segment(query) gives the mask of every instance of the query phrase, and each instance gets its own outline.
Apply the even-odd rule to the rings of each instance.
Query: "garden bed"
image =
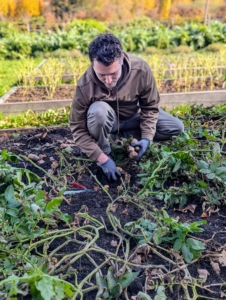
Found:
[[[44,87],[42,86],[29,88],[19,87],[15,87],[12,89],[0,99],[0,109],[3,113],[8,114],[10,113],[15,114],[29,110],[32,110],[38,112],[46,111],[48,109],[56,109],[64,107],[71,104],[75,89],[75,85],[70,84],[58,86],[54,90],[49,87]],[[161,100],[160,105],[163,107],[170,108],[182,104],[194,104],[207,106],[211,106],[217,104],[221,104],[226,102],[226,89],[222,89],[222,86],[216,86],[217,90],[208,90],[208,86],[202,91],[184,92],[175,92],[179,89],[185,89],[185,85],[182,84],[181,87],[173,86],[171,79],[163,82],[163,86],[160,90],[160,95]],[[164,91],[167,93],[162,93]]]
[[[207,164],[220,163],[215,166],[225,172],[225,139],[224,120],[226,116],[225,108],[203,109],[194,107],[189,114],[182,117],[189,132],[174,140],[162,143],[154,143],[151,149],[139,164],[130,160],[122,148],[115,146],[112,153],[122,170],[122,179],[115,182],[108,182],[99,167],[85,156],[74,144],[70,130],[67,126],[56,128],[49,128],[27,131],[22,130],[0,133],[1,149],[6,149],[19,155],[21,160],[13,166],[24,168],[33,172],[44,180],[43,187],[48,198],[58,194],[60,189],[66,184],[68,190],[73,189],[67,182],[74,180],[89,188],[86,192],[64,196],[59,209],[72,217],[69,228],[58,217],[56,223],[48,226],[49,232],[60,231],[48,240],[46,236],[34,238],[29,247],[33,250],[31,264],[35,256],[39,257],[35,264],[46,274],[56,275],[83,290],[83,299],[94,300],[97,293],[95,274],[99,268],[105,278],[110,266],[119,279],[123,273],[138,272],[127,288],[118,298],[119,300],[134,299],[139,292],[145,292],[145,297],[159,295],[160,299],[174,300],[179,299],[224,299],[226,294],[226,279],[225,194],[225,183],[218,178],[209,175]],[[186,252],[173,251],[173,244],[165,241],[160,245],[149,238],[148,234],[155,221],[163,230],[168,226],[162,214],[164,205],[170,219],[175,218],[174,224],[184,223],[188,224],[207,219],[207,224],[199,225],[203,232],[189,233],[188,238],[193,237],[205,245],[200,257],[188,262],[184,261]],[[12,269],[17,276],[22,271],[24,257],[20,259],[19,266],[15,263],[10,267],[10,255],[3,259],[6,270],[4,274],[8,278]],[[139,221],[143,215],[150,226],[145,232],[148,243],[138,246],[137,241],[139,228],[146,228]],[[132,231],[124,225],[129,222],[136,222],[137,229]],[[173,151],[169,163],[165,165],[167,151]],[[40,266],[39,259],[47,262],[46,268]],[[206,161],[201,166],[197,167],[200,160]],[[40,222],[40,228],[46,225]],[[62,234],[67,230],[71,234]],[[20,288],[26,288],[26,282]],[[40,247],[33,247],[37,242]],[[169,170],[169,176],[164,178]],[[31,154],[39,158],[34,159]],[[198,250],[199,243],[195,245]],[[76,299],[82,299],[79,295]]]

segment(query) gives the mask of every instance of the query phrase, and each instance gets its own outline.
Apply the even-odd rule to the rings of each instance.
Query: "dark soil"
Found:
[[[75,89],[74,85],[68,84],[70,85],[61,85],[57,86],[55,91],[53,92],[49,87],[45,87],[41,86],[30,88],[31,87],[27,88],[18,87],[14,93],[10,95],[10,96],[5,102],[9,103],[12,102],[31,102],[35,101],[52,100],[65,100],[72,99],[74,94]]]
[[[44,87],[42,86],[30,88],[26,88],[18,87],[14,93],[10,95],[8,99],[4,102],[10,103],[11,102],[27,102],[49,100],[65,100],[72,99],[75,91],[75,86],[71,84],[61,85],[56,87],[56,91],[52,92],[49,87]],[[158,88],[160,93],[166,93],[189,92],[202,91],[223,90],[223,79],[219,79],[215,78],[211,79],[207,78],[205,79],[201,79],[195,80],[191,79],[190,82],[181,80],[165,80],[160,83]]]
[[[186,82],[182,80],[175,80],[171,79],[162,81],[162,83],[160,83],[159,90],[160,93],[168,93],[187,92],[208,91],[219,90],[223,90],[223,79],[212,78],[201,79],[201,78],[194,81],[194,79],[186,80]]]
[[[73,145],[72,136],[69,128],[66,126],[47,130],[46,129],[22,130],[0,134],[0,149],[7,149],[12,152],[23,155],[27,157],[31,153],[40,156],[43,160],[36,164],[46,171],[53,173],[56,176],[63,173],[67,174],[66,165],[60,165],[59,150],[62,150],[67,145],[74,150],[70,153],[79,158],[86,157],[78,148]],[[212,213],[204,226],[204,233],[194,235],[205,241],[210,240],[207,244],[207,249],[203,253],[203,257],[190,265],[188,268],[191,274],[194,278],[198,278],[198,269],[206,269],[209,273],[206,282],[198,287],[199,299],[226,299],[223,295],[223,291],[226,295],[226,287],[221,288],[218,284],[226,281],[226,275],[225,268],[220,265],[220,273],[216,274],[210,264],[212,256],[208,253],[218,253],[225,249],[226,241],[225,229],[226,225],[226,214],[224,206],[219,212]],[[74,195],[66,199],[69,201],[63,201],[60,207],[63,213],[68,213],[74,218],[76,214],[79,210],[86,211],[94,218],[100,221],[104,220],[109,231],[113,231],[106,214],[107,205],[111,202],[108,196],[100,189],[93,192],[87,192]],[[142,216],[142,210],[138,208],[136,204],[118,201],[116,209],[113,213],[120,221],[122,226],[129,221],[135,221]],[[181,222],[192,222],[201,220],[202,208],[202,203],[198,197],[190,197],[188,205],[192,204],[197,206],[193,214],[191,211],[184,212],[177,210],[178,206],[167,210],[171,217],[179,218]],[[102,185],[109,185],[109,192],[113,199],[117,198],[118,192],[117,188],[120,184],[120,181],[114,182],[108,182],[101,170],[94,162],[86,164]],[[98,184],[86,169],[74,165],[74,179],[88,188],[95,190]],[[140,188],[139,180],[136,175],[140,171],[136,163],[128,162],[120,166],[131,176],[130,183],[131,190],[136,193]],[[129,299],[136,299],[131,297],[137,295],[138,291],[143,291],[146,277],[144,269],[134,268],[134,271],[140,271],[139,277],[129,286],[128,291]],[[119,241],[118,237],[112,234],[102,230],[96,245],[100,247],[114,253],[116,248],[112,245],[112,241]],[[93,270],[93,266],[87,258],[83,257],[71,266],[77,270],[78,282]],[[157,255],[150,252],[146,259],[145,264],[163,265],[168,269],[173,270],[173,266],[168,262]],[[179,285],[173,287],[173,290],[166,289],[167,300],[173,300],[186,299],[182,287]],[[22,161],[16,165],[23,168],[25,167],[42,177],[46,174],[28,162]],[[147,206],[147,210],[151,211],[154,207],[160,210],[163,206],[163,202],[155,199],[146,199]],[[77,245],[71,243],[60,250],[66,253],[74,253],[79,250]],[[98,265],[104,261],[105,257],[101,254],[95,252],[92,257]],[[64,242],[62,239],[58,239],[50,244],[49,252]],[[96,289],[84,295],[84,299],[89,300],[95,300]],[[178,271],[175,274],[175,280],[180,281],[182,273]],[[214,292],[213,293],[201,288],[202,285],[214,285],[208,288]],[[130,245],[130,251],[132,252],[136,244],[132,239]],[[67,280],[74,284],[74,275],[70,275]],[[149,290],[148,293],[152,298],[157,292],[153,290]],[[48,193],[52,187],[45,185],[43,187]],[[69,164],[75,163],[75,161],[69,157],[67,160]],[[123,257],[123,250],[121,246],[118,255]],[[107,267],[104,267],[102,271],[106,274]],[[124,295],[117,299],[125,300]],[[20,133],[16,138],[14,133]]]

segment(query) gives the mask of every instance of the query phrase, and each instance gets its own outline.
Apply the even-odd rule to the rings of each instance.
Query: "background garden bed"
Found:
[[[19,87],[15,87],[8,93],[0,99],[0,109],[2,113],[8,114],[10,113],[15,114],[29,110],[37,112],[45,111],[51,108],[54,109],[64,107],[71,104],[74,93],[75,87],[74,85],[65,85],[61,86],[58,86],[56,90],[53,95],[56,95],[56,99],[48,99],[48,95],[45,87],[36,87],[25,89]],[[226,90],[220,90],[218,91],[210,91],[179,93],[172,93],[160,94],[160,106],[165,107],[169,109],[175,106],[182,104],[194,104],[208,106],[225,103],[226,101]]]

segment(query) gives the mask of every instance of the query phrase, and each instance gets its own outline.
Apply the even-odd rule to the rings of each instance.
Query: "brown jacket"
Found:
[[[108,90],[102,82],[97,77],[91,65],[79,80],[75,92],[70,113],[69,121],[74,140],[77,146],[88,155],[91,159],[96,160],[103,151],[102,151],[89,134],[87,127],[87,112],[89,107],[93,102],[100,101],[105,101],[119,114],[119,118],[122,119],[130,118],[140,110],[140,125],[142,138],[153,139],[156,129],[156,124],[158,117],[158,108],[160,99],[156,84],[150,68],[144,60],[135,56],[125,53],[122,69],[122,74],[115,88]]]

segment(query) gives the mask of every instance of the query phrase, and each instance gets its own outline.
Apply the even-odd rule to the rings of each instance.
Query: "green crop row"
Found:
[[[30,56],[39,56],[41,54],[54,51],[58,49],[65,49],[70,50],[75,49],[79,50],[83,53],[87,53],[87,48],[90,42],[98,35],[106,31],[114,33],[121,40],[125,51],[144,51],[149,47],[156,47],[159,49],[166,49],[183,45],[195,50],[201,49],[213,43],[226,43],[226,25],[217,21],[213,21],[210,26],[199,25],[193,23],[184,25],[183,27],[175,26],[171,28],[152,23],[149,19],[142,18],[126,24],[115,26],[98,22],[94,20],[78,20],[74,21],[68,25],[65,31],[58,30],[55,32],[50,32],[46,35],[45,32],[24,34],[15,29],[12,24],[4,23],[0,23],[0,59],[9,59],[22,58]]]

